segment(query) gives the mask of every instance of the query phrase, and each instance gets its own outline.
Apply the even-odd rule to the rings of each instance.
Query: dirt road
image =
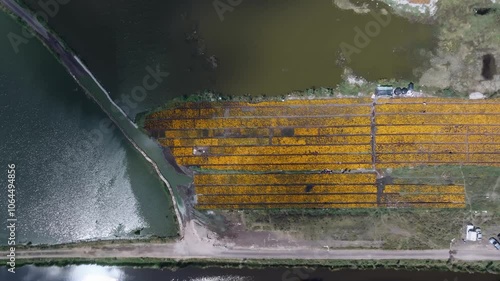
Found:
[[[162,244],[146,244],[139,243],[135,244],[129,244],[108,246],[90,247],[80,247],[64,249],[44,250],[30,250],[20,251],[15,254],[19,258],[130,258],[139,257],[184,259],[197,258],[240,259],[325,259],[347,260],[350,259],[356,260],[379,259],[413,259],[446,260],[450,257],[448,249],[438,250],[409,250],[405,251],[389,250],[336,250],[301,248],[256,248],[252,249],[246,248],[236,248],[214,247],[210,249],[203,248],[198,251],[188,248],[182,247],[182,243]],[[467,261],[490,260],[496,260],[500,261],[500,252],[493,249],[489,250],[477,249],[459,250],[454,256],[457,259]],[[7,252],[0,252],[0,259],[6,259]]]

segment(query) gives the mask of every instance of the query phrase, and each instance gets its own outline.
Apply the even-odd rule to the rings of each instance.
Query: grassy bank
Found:
[[[108,245],[118,244],[123,245],[137,243],[163,243],[176,242],[178,238],[177,236],[171,237],[164,237],[152,236],[152,237],[132,239],[104,239],[84,241],[77,241],[68,243],[56,244],[39,244],[35,245],[30,243],[24,244],[20,244],[16,245],[16,250],[24,250],[47,249],[65,249],[79,247],[96,247]],[[0,251],[6,251],[11,247],[6,245],[0,246]]]
[[[16,262],[18,266],[28,265],[45,266],[61,266],[87,264],[95,264],[105,266],[119,266],[153,268],[163,268],[176,269],[191,266],[202,267],[239,268],[251,268],[256,269],[270,267],[296,267],[325,268],[333,271],[338,270],[364,270],[383,269],[413,271],[445,271],[458,272],[481,273],[500,273],[500,262],[487,261],[473,262],[467,262],[447,260],[308,260],[296,259],[292,260],[288,259],[275,260],[263,259],[248,259],[244,260],[230,259],[190,259],[184,260],[148,258],[112,259],[107,258],[104,259],[20,259]]]

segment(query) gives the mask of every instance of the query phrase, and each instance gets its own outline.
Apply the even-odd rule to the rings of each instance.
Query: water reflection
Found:
[[[26,267],[27,271],[22,279],[18,280],[29,281],[101,281],[125,281],[125,274],[122,268],[114,267],[105,267],[94,265],[80,265],[82,266],[60,267],[53,267],[41,268],[30,266]]]
[[[94,265],[82,265],[80,266],[56,267],[43,267],[25,266],[17,269],[15,274],[9,273],[5,270],[0,270],[0,281],[11,281],[251,281],[255,280],[262,281],[283,281],[314,280],[318,281],[329,280],[356,281],[399,281],[403,280],[412,281],[467,281],[471,280],[478,281],[498,281],[498,275],[493,274],[465,273],[460,273],[441,271],[418,271],[414,272],[399,270],[347,270],[331,271],[326,268],[307,269],[301,268],[266,268],[262,269],[236,268],[223,268],[211,267],[207,268],[187,267],[175,270],[167,269],[119,267],[105,267]]]

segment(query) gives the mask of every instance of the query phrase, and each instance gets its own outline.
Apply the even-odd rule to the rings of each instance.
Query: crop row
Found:
[[[340,135],[338,136],[330,136],[326,137],[322,136],[314,137],[272,137],[272,145],[318,145],[341,144],[369,144],[371,140],[371,135],[348,136],[344,136]]]
[[[196,206],[197,209],[270,209],[277,208],[281,209],[290,208],[304,208],[327,209],[340,209],[363,208],[376,208],[378,204],[372,203],[359,203],[355,204],[351,203],[343,204],[323,204],[319,203],[317,204],[216,204],[201,204]]]
[[[402,143],[400,144],[396,143],[388,144],[384,144],[376,143],[376,152],[379,153],[467,153],[467,144],[457,144],[453,143],[449,144],[418,144]]]
[[[414,97],[410,98],[390,99],[378,99],[376,102],[377,105],[384,104],[401,104],[424,103],[429,104],[438,103],[443,103],[443,105],[454,103],[461,104],[479,104],[498,103],[498,100],[474,100],[451,98],[426,97],[425,97]]]
[[[376,142],[381,144],[386,143],[423,143],[466,143],[466,135],[440,135],[434,134],[412,135],[386,135],[376,134]]]
[[[377,203],[377,194],[350,194],[320,195],[316,194],[298,195],[292,195],[284,194],[282,195],[246,195],[228,196],[224,195],[206,196],[201,195],[197,197],[197,204],[230,204],[253,203],[262,203],[266,204],[279,203]]]
[[[390,126],[382,125],[377,127],[377,134],[421,134],[430,133],[447,134],[451,133],[453,134],[457,134],[461,133],[466,134],[468,130],[468,126],[464,125],[428,125],[422,124],[424,125],[412,125]]]
[[[469,124],[484,125],[493,124],[495,125],[500,124],[500,114],[496,115],[462,115],[458,114],[442,115],[414,115],[410,114],[406,115],[401,114],[397,115],[382,115],[378,114],[376,118],[376,125],[407,125],[424,124],[428,125],[441,124],[447,124],[451,125],[462,124]]]
[[[311,208],[322,209],[327,208],[336,209],[359,208],[378,208],[383,207],[390,208],[392,207],[405,208],[405,207],[412,208],[461,208],[462,209],[466,207],[465,203],[412,203],[390,204],[382,204],[378,205],[374,203],[349,204],[319,204],[314,204],[216,204],[201,204],[196,206],[196,208],[201,209],[268,209],[277,208],[281,209],[288,208]]]
[[[371,140],[371,136],[367,135],[353,136],[340,136],[320,137],[275,137],[271,138],[265,137],[259,137],[247,138],[243,137],[235,138],[198,138],[176,139],[162,139],[158,140],[165,146],[172,147],[183,147],[206,146],[264,146],[272,144],[273,145],[283,146],[304,145],[317,145],[321,146],[330,145],[340,145],[369,144]]]
[[[321,171],[327,169],[333,170],[352,169],[352,170],[359,169],[372,169],[373,165],[370,163],[353,163],[331,164],[330,163],[326,164],[309,163],[307,164],[267,164],[245,165],[204,165],[200,167],[207,170],[232,171],[243,171],[254,172],[258,171],[262,172],[266,172],[275,171],[273,172],[282,171],[286,172],[289,171]]]
[[[399,104],[391,104],[377,105],[375,109],[377,114],[384,113],[402,113],[406,114],[411,113],[426,113],[430,114],[434,113],[469,114],[498,113],[500,104],[435,104],[431,103],[403,104],[397,103]]]
[[[316,173],[278,174],[234,174],[195,174],[194,179],[195,186],[202,185],[293,185],[324,184],[335,185],[370,184],[375,183],[376,178],[376,174],[320,174]]]
[[[377,187],[373,184],[371,185],[284,185],[262,186],[209,186],[197,185],[195,188],[197,195],[236,194],[246,195],[255,194],[282,194],[305,193],[377,193]]]
[[[206,157],[202,156],[194,157],[178,157],[177,160],[184,165],[237,165],[260,164],[292,164],[297,163],[297,164],[320,163],[371,163],[372,158],[370,154],[334,154],[332,155],[269,155],[247,156],[216,156]]]
[[[465,125],[424,125],[383,125],[377,126],[377,134],[393,134],[397,135],[402,134],[434,134],[432,133],[441,134],[481,134],[479,135],[488,134],[500,134],[500,126]]]
[[[394,203],[401,202],[416,203],[420,202],[429,203],[465,203],[465,194],[416,194],[406,195],[390,194],[386,194],[381,197],[381,203]]]
[[[386,185],[384,189],[384,193],[455,193],[464,194],[465,192],[464,186],[456,185],[442,185],[438,186],[426,185]]]
[[[376,148],[376,153],[445,153],[452,154],[456,153],[460,154],[473,153],[491,153],[500,152],[500,144],[458,144],[454,143],[442,144],[415,144],[405,143],[399,144],[395,143],[391,144],[381,144],[377,143]]]
[[[165,130],[165,137],[174,139],[185,138],[202,138],[225,137],[268,137],[271,135],[271,131],[274,131],[273,128],[221,128],[217,129],[201,129],[179,130]],[[278,132],[273,132],[275,136]],[[277,131],[280,129],[275,129]]]
[[[343,204],[324,204],[319,203],[315,204],[217,204],[219,205],[211,204],[201,204],[196,206],[197,209],[268,209],[277,208],[281,209],[290,208],[322,208],[336,209],[355,208],[376,208],[378,204],[372,203],[359,203],[355,204],[351,203]]]
[[[362,153],[371,153],[371,147],[367,144],[362,145],[342,145],[320,146],[214,146],[207,148],[207,153],[211,155],[286,155],[295,154],[308,155],[331,154],[338,154],[349,153],[353,154]],[[193,156],[193,147],[173,147],[172,150],[173,155],[177,157],[188,156]]]
[[[365,126],[363,127],[343,127],[311,128],[299,127],[295,128],[291,127],[281,128],[229,128],[207,129],[174,130],[169,129],[165,130],[165,138],[170,138],[174,139],[183,138],[202,138],[225,137],[264,137],[275,136],[275,137],[296,135],[294,136],[317,136],[340,135],[351,135],[370,134],[371,130],[369,126]]]
[[[217,129],[224,128],[258,128],[281,127],[297,127],[320,126],[330,126],[334,127],[345,126],[357,126],[361,125],[368,126],[370,125],[370,120],[369,116],[355,116],[351,117],[312,117],[276,118],[228,118],[206,119],[190,119],[168,120],[152,120],[145,125],[149,129],[173,129],[177,130],[182,129],[209,129],[213,128]]]

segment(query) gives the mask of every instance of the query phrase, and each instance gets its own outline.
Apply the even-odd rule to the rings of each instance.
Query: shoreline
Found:
[[[137,258],[124,258],[78,259],[18,259],[17,263],[18,267],[29,265],[44,267],[55,266],[63,267],[63,266],[92,264],[103,266],[112,266],[142,268],[154,268],[175,270],[188,267],[208,268],[212,267],[223,268],[244,268],[251,269],[282,268],[297,268],[295,267],[322,269],[327,269],[331,271],[348,270],[373,270],[377,269],[403,271],[432,271],[466,273],[479,273],[500,274],[500,262],[488,261],[478,261],[468,262],[449,260],[399,260],[395,259],[381,260],[351,260],[347,259],[343,260],[329,260],[275,259],[187,259]]]

